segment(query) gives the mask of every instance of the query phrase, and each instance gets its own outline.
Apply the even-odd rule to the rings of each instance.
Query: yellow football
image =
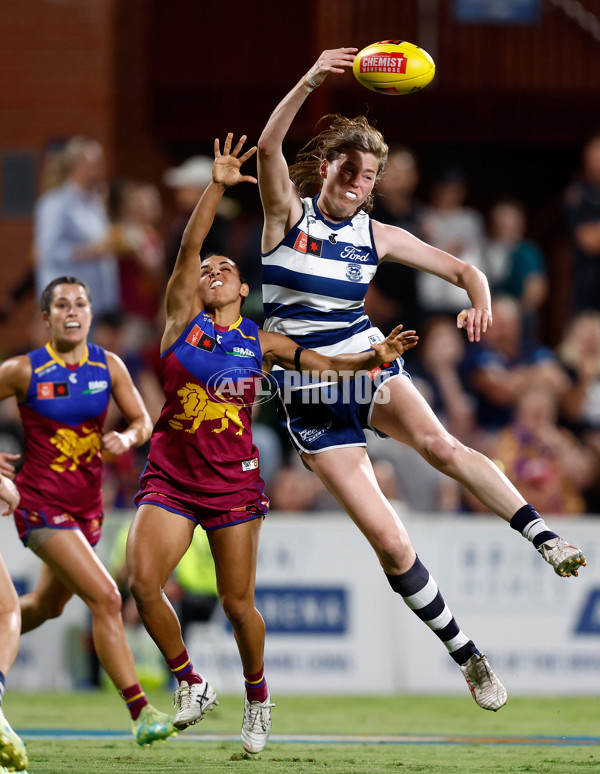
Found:
[[[359,83],[369,89],[381,94],[394,95],[408,94],[422,89],[431,82],[435,74],[435,63],[431,56],[422,48],[406,41],[394,40],[385,40],[370,45],[362,49],[356,56],[353,63],[353,73]]]

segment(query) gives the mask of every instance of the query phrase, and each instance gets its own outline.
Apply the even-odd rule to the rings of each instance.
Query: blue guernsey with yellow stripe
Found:
[[[102,471],[101,442],[105,418],[111,393],[111,380],[104,349],[89,343],[85,355],[77,365],[66,364],[48,344],[28,354],[33,372],[26,398],[19,406],[25,433],[25,463],[17,478],[17,483],[21,496],[20,508],[35,512],[49,507],[85,519],[90,519],[102,512]]]

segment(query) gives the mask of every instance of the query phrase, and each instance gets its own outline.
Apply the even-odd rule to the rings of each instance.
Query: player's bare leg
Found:
[[[223,609],[232,626],[245,673],[256,673],[262,665],[264,656],[265,627],[264,620],[254,605],[255,580],[258,548],[262,518],[257,518],[250,521],[228,527],[208,531],[207,534],[215,563],[218,591]]]
[[[577,575],[578,568],[585,565],[585,558],[579,549],[567,543],[548,527],[532,506],[528,504],[510,481],[491,460],[482,454],[464,445],[447,432],[428,404],[409,380],[403,377],[397,377],[386,382],[381,389],[381,396],[390,398],[374,405],[371,420],[372,425],[391,437],[412,447],[434,467],[459,482],[486,506],[531,541],[542,556],[560,576]]]
[[[171,574],[191,544],[195,523],[184,517],[153,505],[143,504],[139,509],[132,523],[127,543],[127,566],[130,589],[135,599],[139,614],[145,627],[167,660],[175,658],[184,648],[180,624],[176,613],[163,590]]]
[[[9,769],[20,771],[26,769],[28,761],[24,743],[11,727],[3,713],[2,706],[5,682],[5,678],[14,662],[18,651],[20,630],[20,614],[18,598],[13,584],[2,557],[0,555],[0,769],[5,770]]]
[[[255,583],[258,547],[262,518],[256,519],[229,527],[208,531],[208,538],[215,562],[218,591],[222,606],[232,626],[242,662],[246,686],[241,738],[244,749],[250,753],[260,753],[264,748],[270,736],[272,703],[264,675],[265,622],[254,604]]]
[[[387,574],[398,574],[408,571],[415,562],[416,554],[404,525],[379,488],[371,462],[364,447],[353,446],[321,452],[317,454],[304,454],[303,458],[309,467],[314,470],[329,490],[365,536],[376,553],[382,567]]]
[[[443,642],[451,657],[461,668],[474,698],[480,707],[495,711],[504,705],[507,699],[506,691],[491,669],[484,655],[460,629],[433,578],[416,554],[403,524],[379,488],[371,463],[364,447],[345,447],[304,456],[305,461],[309,464],[363,533],[377,554],[391,587],[436,635]]]
[[[158,739],[162,739],[176,732],[169,717],[150,706],[138,682],[133,656],[127,641],[121,615],[122,600],[116,584],[83,535],[79,530],[57,530],[55,534],[41,545],[36,551],[47,567],[39,596],[35,592],[25,604],[31,618],[39,621],[40,613],[35,611],[35,601],[39,610],[55,610],[65,603],[65,590],[80,597],[89,608],[92,616],[92,635],[95,648],[100,662],[115,686],[121,693],[131,714],[134,737],[139,744],[149,744]]]
[[[98,657],[115,686],[121,691],[137,681],[133,657],[126,639],[121,616],[121,597],[114,581],[95,553],[79,530],[57,530],[55,535],[40,546],[36,553],[43,560],[54,577],[54,582],[46,575],[44,586],[45,598],[40,599],[38,607],[51,610],[54,602],[51,598],[52,593],[62,594],[58,603],[64,603],[64,587],[72,594],[76,594],[86,603],[92,614],[92,633]]]
[[[0,555],[0,671],[7,675],[14,662],[18,651],[21,622],[18,598],[13,584],[3,559]]]
[[[174,703],[177,709],[174,721],[175,727],[182,729],[200,721],[205,712],[212,710],[218,703],[215,691],[205,678],[194,669],[185,646],[178,617],[164,591],[167,580],[189,547],[193,537],[195,523],[182,516],[150,504],[142,504],[138,510],[132,524],[127,543],[127,565],[130,588],[143,624],[150,635],[159,648],[179,685],[174,696]]]
[[[42,563],[37,585],[34,590],[19,597],[22,624],[21,629],[22,633],[26,633],[42,625],[45,621],[59,617],[67,603],[73,595],[72,591],[59,580],[47,564]]]

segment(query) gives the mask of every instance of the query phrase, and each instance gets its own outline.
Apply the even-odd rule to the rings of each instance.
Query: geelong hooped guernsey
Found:
[[[17,477],[17,485],[21,496],[20,507],[29,511],[57,509],[82,519],[91,519],[102,513],[102,469],[101,442],[105,417],[111,393],[111,380],[104,349],[89,343],[85,356],[79,364],[67,365],[49,345],[28,353],[32,368],[32,377],[25,400],[19,406],[25,437],[25,462]]]
[[[172,346],[163,353],[161,361],[162,379],[166,400],[152,435],[147,470],[159,471],[189,493],[233,491],[253,484],[259,477],[259,454],[252,441],[251,425],[253,405],[261,378],[262,358],[257,324],[243,317],[227,329],[216,326],[207,314],[201,313],[195,318]]]
[[[378,265],[370,218],[363,211],[343,223],[332,223],[326,220],[316,205],[318,198],[302,198],[303,215],[275,249],[263,256],[263,297],[266,320],[264,330],[284,333],[303,347],[315,349],[326,355],[369,350],[371,344],[382,340],[381,332],[373,326],[364,311],[364,298]]]

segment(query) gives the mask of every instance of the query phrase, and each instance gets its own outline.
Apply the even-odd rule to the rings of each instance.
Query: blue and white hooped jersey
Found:
[[[302,199],[303,215],[278,246],[262,257],[263,269],[263,300],[266,320],[264,330],[284,333],[303,347],[314,349],[329,356],[347,352],[360,352],[383,340],[381,332],[373,326],[364,311],[364,298],[378,265],[370,217],[362,211],[345,222],[333,223],[326,220],[316,205],[318,197]]]

